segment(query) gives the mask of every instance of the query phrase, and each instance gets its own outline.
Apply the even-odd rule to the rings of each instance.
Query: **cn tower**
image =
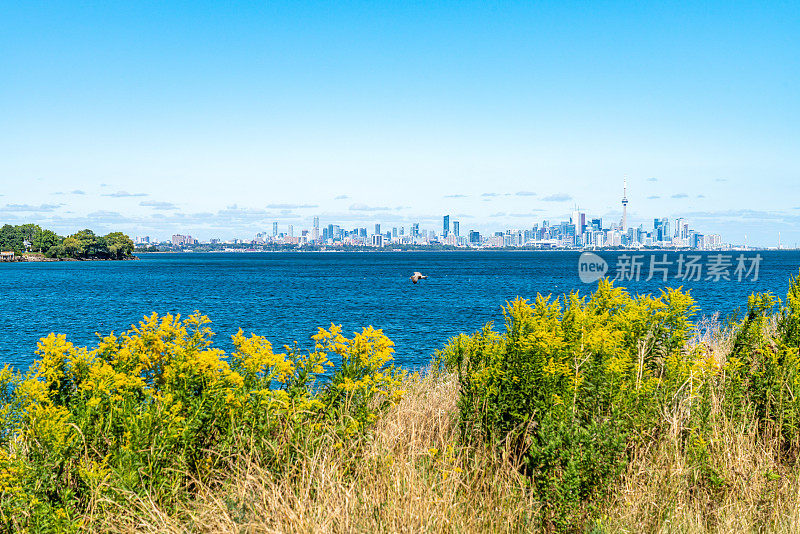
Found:
[[[622,209],[621,230],[623,234],[627,232],[627,207],[628,201],[626,193],[627,185],[627,180],[625,177],[624,181],[622,203]]]

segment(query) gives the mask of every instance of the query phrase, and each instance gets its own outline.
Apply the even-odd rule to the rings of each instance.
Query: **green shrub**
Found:
[[[798,357],[800,342],[800,276],[793,278],[785,306],[768,293],[750,296],[746,318],[733,323],[712,340],[702,341],[692,320],[696,310],[692,297],[680,290],[668,289],[657,297],[631,295],[603,280],[589,298],[573,293],[561,299],[538,296],[533,303],[518,298],[505,306],[505,332],[496,332],[491,324],[471,336],[459,335],[437,354],[436,363],[458,373],[461,391],[459,406],[462,434],[467,441],[478,439],[508,448],[543,504],[542,523],[567,530],[591,517],[593,508],[623,468],[630,452],[658,437],[672,423],[682,428],[682,447],[698,472],[699,482],[716,489],[726,483],[710,460],[722,417],[735,424],[755,424],[763,439],[778,438],[789,462],[796,458],[800,437],[800,373]]]
[[[693,300],[681,291],[669,290],[657,298],[643,296],[633,297],[603,280],[589,300],[573,293],[561,300],[539,296],[532,304],[519,298],[505,307],[505,333],[496,333],[490,325],[473,336],[458,336],[437,357],[458,371],[461,385],[460,414],[465,436],[508,445],[547,509],[545,521],[562,526],[573,524],[588,511],[587,504],[602,494],[625,465],[627,444],[643,437],[649,429],[648,423],[657,412],[658,387],[666,378],[668,361],[684,361],[683,349],[692,331]]]
[[[152,315],[121,336],[106,336],[92,349],[76,347],[62,336],[52,334],[39,342],[37,359],[24,379],[7,368],[0,373],[0,416],[5,424],[0,451],[0,520],[7,530],[64,531],[78,529],[82,515],[133,494],[168,505],[187,498],[195,481],[203,481],[211,470],[238,453],[256,454],[280,477],[308,444],[327,435],[346,440],[353,428],[362,429],[376,418],[374,411],[399,400],[399,375],[390,364],[393,344],[380,331],[369,328],[347,339],[337,326],[318,330],[315,349],[307,352],[288,346],[285,353],[274,353],[270,342],[259,336],[233,335],[235,351],[229,356],[212,345],[208,319],[196,313],[182,322],[179,317]],[[335,352],[345,363],[326,385],[325,367],[332,365],[327,356]],[[350,399],[359,401],[343,403],[333,393],[344,382]],[[354,369],[358,370],[358,383],[349,382]]]

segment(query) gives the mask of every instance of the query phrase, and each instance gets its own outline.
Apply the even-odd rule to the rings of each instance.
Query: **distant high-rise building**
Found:
[[[273,222],[273,230],[272,234],[275,238],[278,234],[278,222]]]
[[[469,240],[470,244],[480,244],[481,240],[480,232],[476,231],[470,231],[469,234]]]
[[[319,241],[320,234],[319,229],[319,217],[315,216],[313,219],[312,239],[315,243]]]
[[[398,237],[398,229],[397,227],[393,227],[392,230],[392,237],[394,238]]]
[[[572,212],[571,222],[575,227],[575,234],[579,236],[583,234],[586,226],[586,217],[585,213],[576,210]]]
[[[460,233],[460,225],[458,221],[453,221],[453,234],[457,237],[459,237]]]
[[[672,237],[669,230],[669,221],[666,217],[661,219],[654,219],[654,240],[658,242],[667,242],[671,241]]]
[[[688,229],[688,225],[685,220],[686,219],[680,218],[675,219],[675,225],[674,236],[680,240],[684,240],[688,239],[688,235],[689,231]]]
[[[287,232],[289,237],[293,237],[293,225],[288,225],[288,232]]]
[[[412,237],[418,237],[419,235],[419,223],[412,223],[410,232]]]
[[[449,234],[450,228],[450,216],[446,214],[443,218],[443,231],[442,235],[446,238]]]
[[[177,234],[172,236],[172,244],[175,246],[181,246],[195,244],[195,240],[193,239],[191,235],[183,235]]]
[[[381,225],[378,223],[376,223],[374,227],[374,234],[376,235],[380,235],[381,233]]]

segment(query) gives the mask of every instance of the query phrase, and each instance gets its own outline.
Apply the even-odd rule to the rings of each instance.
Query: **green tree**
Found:
[[[0,248],[4,251],[13,251],[18,254],[22,254],[24,247],[22,234],[19,228],[12,225],[6,224],[0,230]]]
[[[58,244],[62,239],[54,232],[50,230],[42,230],[33,238],[32,245],[32,250],[39,252],[46,252],[50,250],[50,248]]]
[[[65,238],[62,244],[65,252],[69,257],[78,258],[83,256],[85,252],[84,246],[82,242],[74,236],[70,236]]]
[[[79,256],[94,257],[101,253],[97,237],[92,230],[84,229],[71,236],[79,242],[81,251],[79,252]]]
[[[32,244],[38,235],[42,233],[42,229],[39,225],[28,223],[29,224],[24,224],[18,227],[24,241],[26,241],[30,244]]]
[[[59,243],[46,250],[45,255],[51,258],[61,258],[67,256],[66,249],[62,243]]]
[[[132,240],[128,236],[121,232],[112,232],[104,237],[109,256],[114,259],[121,259],[130,256],[135,248]]]

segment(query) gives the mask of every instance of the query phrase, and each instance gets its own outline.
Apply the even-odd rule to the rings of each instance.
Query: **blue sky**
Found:
[[[277,222],[307,227],[313,216],[348,227],[371,224],[439,226],[441,214],[448,213],[465,229],[525,228],[542,219],[563,220],[576,205],[593,215],[619,219],[622,178],[628,176],[631,219],[652,225],[652,218],[685,216],[697,230],[721,233],[728,241],[767,245],[800,242],[800,2],[436,2],[363,2],[222,3],[146,2],[5,2],[0,9],[0,221],[35,221],[68,233],[84,227],[164,237],[179,231],[201,237],[250,237]]]

